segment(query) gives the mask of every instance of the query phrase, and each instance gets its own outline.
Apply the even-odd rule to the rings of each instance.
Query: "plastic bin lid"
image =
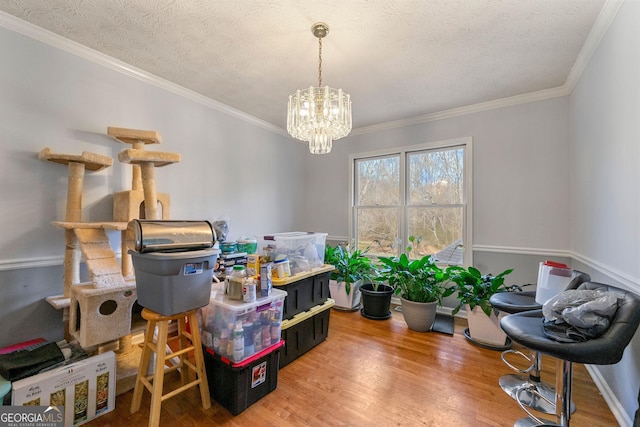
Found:
[[[281,328],[283,330],[294,326],[330,308],[335,305],[335,300],[328,298],[324,303],[313,307],[307,311],[297,314],[293,318],[282,321]]]
[[[210,299],[209,304],[218,306],[228,310],[234,311],[238,315],[252,311],[254,311],[257,307],[261,307],[279,300],[284,300],[287,295],[287,291],[276,289],[272,289],[270,297],[258,297],[255,301],[249,302],[245,302],[241,300],[237,300],[228,298],[228,295],[225,295],[222,300],[216,299]]]
[[[233,370],[240,370],[274,351],[279,349],[285,345],[285,341],[281,339],[281,340],[276,343],[271,345],[265,349],[255,354],[248,358],[237,363],[232,362],[231,360],[223,356],[219,355],[221,361],[226,364],[230,366]],[[216,354],[213,350],[208,347],[204,350],[211,354]]]

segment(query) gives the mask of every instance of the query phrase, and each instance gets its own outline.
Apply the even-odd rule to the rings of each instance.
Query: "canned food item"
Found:
[[[246,302],[252,302],[256,300],[256,284],[252,278],[248,278],[250,279],[246,279],[243,285],[242,291],[243,301]]]

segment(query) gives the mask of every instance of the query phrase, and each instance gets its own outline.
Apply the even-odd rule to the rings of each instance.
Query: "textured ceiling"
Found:
[[[279,127],[286,128],[286,104],[289,94],[300,88],[317,85],[318,42],[309,29],[314,22],[327,22],[331,32],[323,41],[323,83],[350,92],[353,102],[354,129],[414,117],[494,100],[563,86],[605,2],[598,0],[261,0],[0,0],[0,10]]]

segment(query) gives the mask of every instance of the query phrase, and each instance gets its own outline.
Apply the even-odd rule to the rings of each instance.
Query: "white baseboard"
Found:
[[[617,398],[605,380],[600,373],[596,366],[592,365],[585,365],[585,367],[604,399],[612,413],[621,427],[632,427],[633,421],[627,414]]]

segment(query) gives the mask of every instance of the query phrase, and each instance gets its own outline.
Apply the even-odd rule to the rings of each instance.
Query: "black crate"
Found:
[[[203,346],[204,359],[208,383],[211,397],[219,403],[235,416],[272,391],[277,387],[277,381],[279,365],[279,354],[284,343],[280,340],[280,343],[269,348],[242,362],[235,364],[215,353],[210,349]]]
[[[274,282],[274,287],[278,289],[287,291],[287,296],[285,299],[283,310],[283,319],[290,319],[297,315],[325,302],[329,296],[329,282],[330,272],[324,272],[310,277],[306,277],[300,280],[288,284],[280,285]]]
[[[329,298],[325,303],[314,307],[309,311],[296,315],[293,319],[282,321],[281,337],[285,341],[285,345],[281,350],[279,365],[280,369],[285,366],[325,340],[327,339],[331,307],[335,304],[334,300]]]

